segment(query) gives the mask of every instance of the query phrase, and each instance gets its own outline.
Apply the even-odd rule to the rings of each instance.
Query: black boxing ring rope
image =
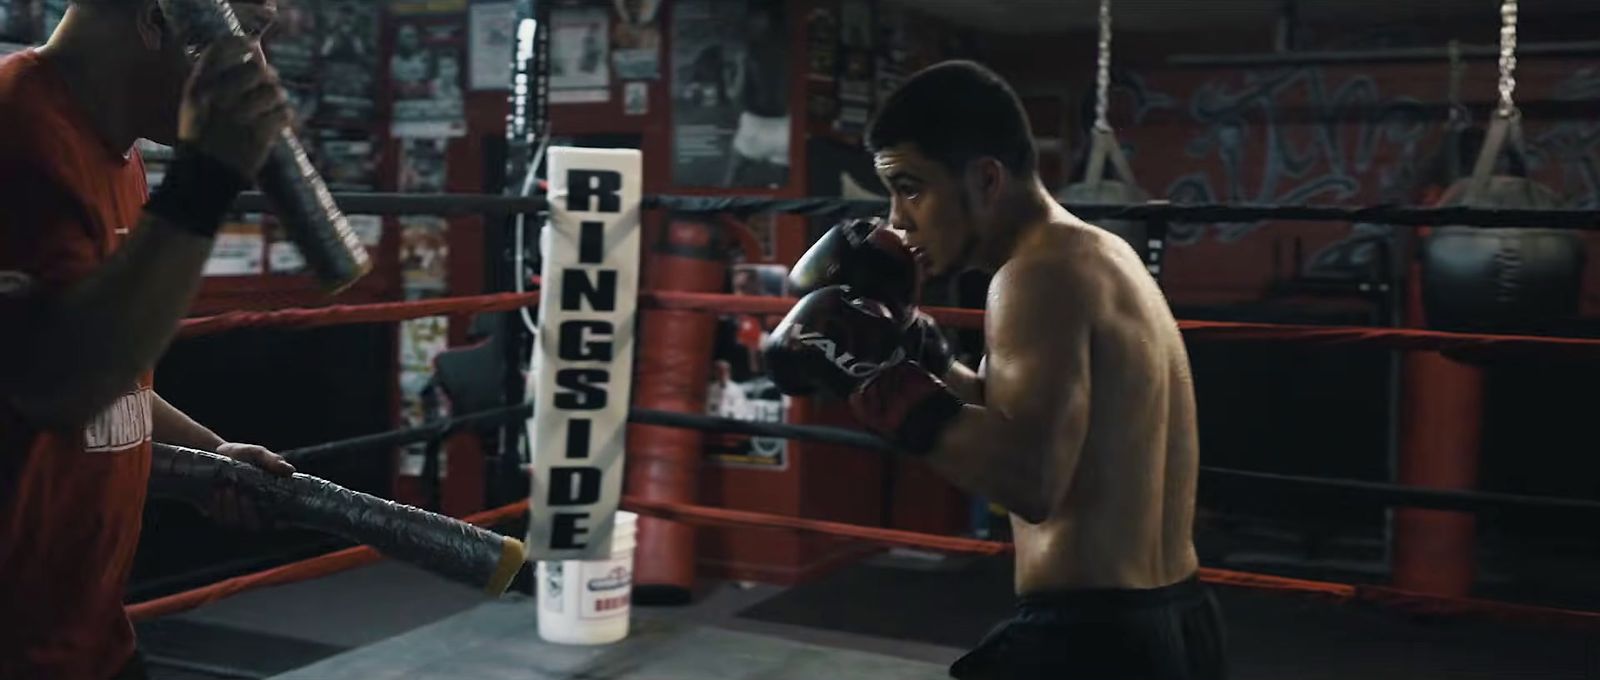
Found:
[[[1560,228],[1580,230],[1600,230],[1600,211],[1585,209],[1547,209],[1403,206],[1386,204],[1367,206],[1322,206],[1267,204],[1175,204],[1164,200],[1139,204],[1066,204],[1075,214],[1090,219],[1149,220],[1177,223],[1221,223],[1275,220],[1348,222],[1413,226],[1461,225],[1508,228]],[[548,210],[548,200],[541,196],[522,197],[480,194],[335,193],[333,197],[344,213],[362,215],[439,215],[444,216],[536,214]],[[649,195],[642,199],[644,209],[664,209],[686,214],[745,213],[776,212],[814,216],[845,217],[880,215],[887,211],[886,201],[825,198],[790,199]],[[253,192],[242,195],[234,208],[246,212],[269,212],[270,206],[262,194]]]
[[[1200,466],[1201,475],[1215,481],[1265,482],[1296,491],[1328,493],[1344,500],[1394,506],[1470,512],[1516,510],[1580,511],[1600,513],[1600,501],[1576,498],[1526,495],[1480,491],[1434,489],[1352,479],[1317,477],[1242,470],[1212,466]],[[845,428],[771,423],[648,409],[631,409],[628,418],[629,423],[833,444],[881,452],[894,451],[886,441],[868,432]],[[416,427],[334,441],[282,452],[283,457],[296,464],[361,450],[385,448],[440,439],[472,426],[512,425],[533,416],[534,404],[524,403],[435,421]]]

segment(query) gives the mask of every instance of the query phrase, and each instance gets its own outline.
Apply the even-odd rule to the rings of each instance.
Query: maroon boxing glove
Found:
[[[916,362],[937,377],[942,377],[949,371],[954,361],[954,351],[942,330],[929,314],[914,309],[910,323],[907,327],[902,345],[906,352],[907,360]]]
[[[900,362],[883,368],[862,383],[851,396],[850,403],[858,420],[870,430],[891,441],[900,449],[908,453],[922,455],[932,450],[946,426],[961,413],[964,402],[948,389],[947,385],[929,371],[916,363]]]

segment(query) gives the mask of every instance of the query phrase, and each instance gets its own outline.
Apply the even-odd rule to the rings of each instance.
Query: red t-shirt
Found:
[[[135,639],[122,602],[138,540],[150,466],[151,382],[149,375],[85,427],[47,431],[27,422],[0,398],[0,678],[108,678],[131,657]],[[21,323],[17,290],[48,296],[86,277],[116,249],[139,219],[147,194],[143,161],[135,149],[124,155],[107,149],[54,67],[31,50],[0,59],[0,283],[0,330]]]

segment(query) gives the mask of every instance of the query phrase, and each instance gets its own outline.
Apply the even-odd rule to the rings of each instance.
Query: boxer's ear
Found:
[[[998,201],[1005,186],[1007,176],[1003,164],[995,157],[983,156],[969,163],[965,184],[976,205],[986,210],[992,208]]]

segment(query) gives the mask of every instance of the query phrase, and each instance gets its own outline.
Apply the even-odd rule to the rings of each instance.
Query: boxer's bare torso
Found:
[[[1192,378],[1183,340],[1163,295],[1135,252],[1116,236],[1087,224],[1063,210],[1053,211],[1044,225],[1024,230],[1013,257],[996,272],[989,291],[985,335],[989,353],[978,375],[957,367],[948,380],[966,399],[993,408],[1017,408],[1043,398],[1046,410],[1066,409],[1055,417],[1058,432],[1045,437],[1032,472],[1043,487],[1040,507],[1012,515],[1016,556],[1016,589],[1019,594],[1086,588],[1155,588],[1190,577],[1198,567],[1192,536],[1198,451]],[[955,480],[995,474],[976,469],[981,458],[929,461]],[[1060,350],[1079,356],[1063,364],[1057,357],[1045,368],[1034,357]],[[1041,390],[1044,370],[1076,386]]]

